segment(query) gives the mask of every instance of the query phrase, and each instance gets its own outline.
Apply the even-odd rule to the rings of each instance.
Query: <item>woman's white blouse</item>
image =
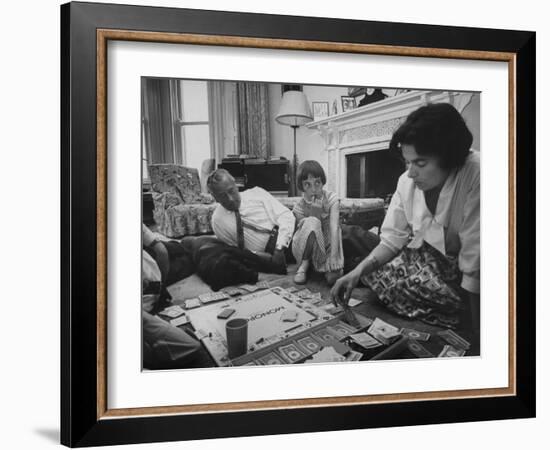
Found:
[[[479,293],[480,285],[480,160],[478,151],[472,151],[463,166],[450,174],[441,190],[434,215],[428,210],[423,191],[417,188],[412,179],[408,177],[407,172],[401,175],[381,229],[381,243],[396,254],[406,245],[411,248],[419,248],[424,241],[445,255],[458,256],[459,268],[463,274],[461,286],[469,292]]]

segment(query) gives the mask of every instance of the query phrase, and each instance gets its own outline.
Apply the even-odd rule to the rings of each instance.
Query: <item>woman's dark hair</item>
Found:
[[[405,144],[414,146],[416,151],[420,155],[436,157],[439,159],[439,165],[445,169],[453,169],[463,165],[469,153],[473,139],[472,135],[460,113],[451,105],[446,103],[437,103],[424,106],[412,112],[401,126],[393,134],[390,144],[390,151],[401,155],[401,146]]]
[[[320,178],[324,186],[326,183],[326,176],[324,171],[321,165],[317,161],[313,160],[307,160],[300,164],[298,169],[297,180],[298,189],[302,191],[303,181],[307,179],[310,175],[315,178]]]

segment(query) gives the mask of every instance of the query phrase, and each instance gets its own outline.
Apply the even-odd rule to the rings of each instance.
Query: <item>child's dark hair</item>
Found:
[[[326,183],[326,176],[324,171],[321,165],[317,161],[313,160],[307,160],[300,164],[298,169],[297,180],[298,189],[301,191],[303,190],[303,183],[310,175],[314,178],[320,178],[324,186]]]

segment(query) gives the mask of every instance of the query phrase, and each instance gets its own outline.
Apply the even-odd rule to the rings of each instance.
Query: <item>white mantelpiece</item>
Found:
[[[315,129],[323,136],[325,143],[325,149],[328,153],[328,189],[335,192],[341,197],[346,197],[346,156],[348,155],[388,149],[392,134],[411,112],[428,103],[452,103],[461,113],[473,97],[471,93],[465,93],[433,91],[413,91],[395,96],[336,115],[309,123],[305,126],[311,129]]]

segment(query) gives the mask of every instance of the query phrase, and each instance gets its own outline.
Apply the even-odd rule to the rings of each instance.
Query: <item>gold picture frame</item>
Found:
[[[63,78],[62,117],[67,134],[63,136],[63,154],[70,163],[62,168],[62,205],[64,209],[62,256],[62,378],[66,383],[62,395],[62,443],[74,446],[278,433],[425,423],[435,421],[459,421],[534,416],[534,387],[528,385],[525,376],[534,371],[534,356],[525,354],[534,337],[521,320],[534,316],[534,306],[529,301],[518,304],[518,285],[529,286],[531,276],[518,270],[518,240],[530,239],[517,233],[519,209],[518,184],[529,184],[517,162],[535,157],[518,153],[518,146],[531,140],[525,118],[534,116],[534,108],[525,101],[534,95],[534,33],[499,30],[460,31],[476,33],[481,40],[475,48],[465,49],[458,40],[459,32],[442,40],[427,35],[422,25],[416,25],[415,34],[423,38],[413,38],[406,27],[400,28],[399,24],[369,23],[375,30],[385,30],[383,41],[371,42],[368,32],[361,42],[349,40],[349,21],[332,19],[330,30],[335,38],[329,41],[319,19],[297,18],[313,25],[309,34],[300,36],[291,33],[244,30],[243,24],[252,19],[261,21],[266,31],[292,20],[287,17],[191,10],[176,10],[118,5],[68,4],[62,6],[62,41]],[[503,388],[293,399],[116,409],[109,408],[107,397],[107,285],[108,257],[107,196],[108,164],[107,80],[108,42],[126,41],[190,45],[328,52],[432,58],[452,58],[506,62],[509,74],[508,110],[509,212],[508,243],[510,255],[508,297],[509,320],[508,386]],[[505,33],[517,33],[507,49],[498,41]],[[372,420],[374,412],[392,412],[392,419]],[[79,226],[94,217],[95,230]],[[139,430],[145,422],[150,433],[145,437]],[[228,25],[221,31],[214,26],[221,20]],[[488,412],[487,405],[500,405]],[[81,92],[74,90],[75,83],[79,83]],[[180,20],[174,25],[174,14]],[[109,27],[104,17],[110,17]],[[70,33],[78,29],[79,36]],[[79,327],[72,326],[79,319]]]

